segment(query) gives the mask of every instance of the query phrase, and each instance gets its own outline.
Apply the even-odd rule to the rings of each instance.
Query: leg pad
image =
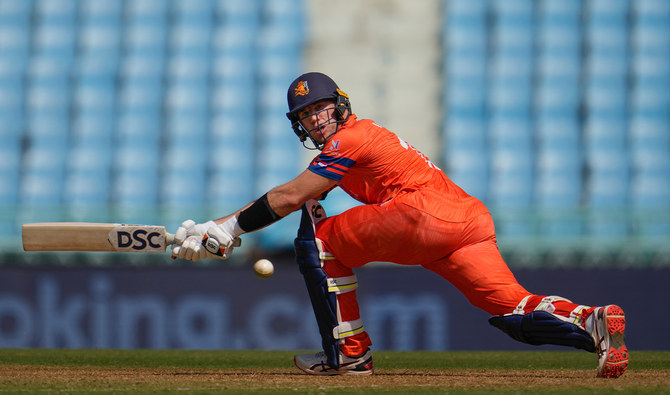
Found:
[[[551,344],[555,345],[570,346],[591,352],[595,352],[595,344],[593,339],[590,334],[577,325],[562,320],[550,313],[545,311],[535,311],[524,315],[514,314],[502,316],[494,316],[489,319],[489,323],[499,329],[506,333],[515,340],[533,345]]]

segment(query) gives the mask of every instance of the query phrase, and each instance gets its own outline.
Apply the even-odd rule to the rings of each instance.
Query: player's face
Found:
[[[313,104],[307,107],[298,113],[299,121],[308,132],[313,139],[320,143],[325,143],[329,136],[336,132],[337,126],[335,115],[335,105],[332,101],[324,100]]]

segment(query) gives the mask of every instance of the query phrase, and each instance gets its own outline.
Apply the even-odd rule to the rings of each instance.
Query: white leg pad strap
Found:
[[[355,335],[364,331],[364,327],[361,318],[353,321],[341,322],[333,330],[333,337],[336,339],[340,339],[351,336]]]
[[[355,275],[350,276],[334,278],[328,278],[327,281],[328,291],[337,294],[341,294],[349,292],[356,290],[357,286],[357,279]]]

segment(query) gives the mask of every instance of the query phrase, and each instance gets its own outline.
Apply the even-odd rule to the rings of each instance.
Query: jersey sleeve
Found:
[[[329,140],[322,151],[310,164],[308,169],[317,174],[322,176],[339,182],[353,165],[357,164],[357,159],[360,154],[361,141],[353,131],[347,130],[339,133]]]
[[[322,153],[315,158],[309,165],[308,169],[315,173],[324,177],[338,181],[340,181],[349,169],[355,162],[354,160],[344,157],[334,157]]]

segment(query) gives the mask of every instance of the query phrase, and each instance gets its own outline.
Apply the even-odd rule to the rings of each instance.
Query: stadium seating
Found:
[[[286,118],[285,88],[300,73],[323,63],[319,50],[334,47],[333,26],[342,27],[349,38],[354,30],[324,19],[322,24],[308,24],[319,7],[303,0],[0,0],[0,191],[0,239],[16,228],[6,215],[22,208],[56,207],[64,217],[89,207],[121,208],[124,220],[172,223],[182,214],[222,215],[254,199],[273,186],[286,182],[306,165]],[[439,154],[431,159],[468,192],[485,202],[496,216],[499,235],[540,240],[587,240],[610,245],[626,240],[659,240],[670,233],[670,138],[670,2],[663,0],[452,0],[440,2],[442,31],[434,40],[442,45],[439,56],[428,43],[415,49],[422,59],[399,59],[391,44],[404,48],[426,32],[392,30],[374,42],[387,49],[379,62],[368,65],[333,58],[332,68],[383,68],[373,82],[359,77],[352,88],[360,88],[356,109],[384,102],[389,108],[389,119],[403,119],[412,133],[431,122],[416,124],[398,114],[409,108],[406,97],[414,87],[400,82],[387,89],[379,87],[418,70],[410,84],[423,87],[423,94],[442,89],[441,122],[426,141]],[[262,248],[290,248],[297,221],[294,216],[257,236]],[[351,13],[372,12],[379,18],[369,23],[380,27],[395,6],[400,11],[406,5],[390,1],[382,13],[375,1],[351,5]],[[339,190],[332,194],[330,211],[339,212],[354,203]],[[416,79],[440,66],[443,79]],[[412,19],[434,9],[430,4],[412,8]],[[170,210],[152,210],[140,209],[153,206]]]

